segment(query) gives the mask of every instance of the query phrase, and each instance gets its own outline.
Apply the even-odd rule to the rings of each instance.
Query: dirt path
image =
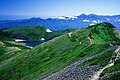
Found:
[[[112,59],[111,59],[109,64],[104,67],[97,72],[96,73],[91,80],[98,80],[100,78],[100,74],[107,68],[112,67],[110,66],[114,66],[115,61],[119,58],[120,52],[119,54],[120,50],[120,45],[115,51],[116,55],[117,54],[114,60]]]
[[[71,37],[72,37],[72,32],[68,33],[68,36]]]
[[[108,65],[101,69],[97,72],[96,73],[91,80],[98,80],[100,77],[100,75],[105,69],[110,67],[114,65],[114,62],[109,64]]]
[[[88,35],[88,38],[90,42],[90,44],[92,44],[92,40]]]

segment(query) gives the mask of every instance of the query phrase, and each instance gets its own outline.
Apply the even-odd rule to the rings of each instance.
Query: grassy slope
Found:
[[[38,41],[42,39],[40,38],[50,39],[65,33],[71,31],[75,29],[63,30],[59,31],[55,31],[48,33],[50,32],[46,32],[47,28],[43,26],[27,26],[25,27],[21,27],[13,28],[5,29],[1,31],[2,33],[0,34],[5,33],[3,34],[7,33],[5,34],[9,33],[7,37],[8,37],[13,38],[19,38],[26,39],[32,41]],[[3,39],[3,35],[0,40],[2,39],[5,40],[6,38],[6,37],[4,38]]]
[[[10,38],[9,37],[10,34],[6,32],[3,32],[1,29],[0,32],[0,41],[4,41],[7,40],[8,41],[12,39]]]
[[[120,73],[118,73],[114,75],[103,80],[119,80],[120,78]]]
[[[107,65],[111,58],[114,53],[113,51],[111,51],[107,52],[108,53],[101,55],[103,56],[97,57],[87,61],[84,63],[78,66],[80,66],[93,65],[97,65],[98,64],[103,67]]]
[[[100,52],[101,52],[109,47],[109,43],[112,43],[119,42],[119,40],[115,35],[113,32],[113,28],[113,27],[111,24],[107,23],[101,23],[103,24],[98,24],[94,26],[90,26],[90,27],[79,30],[72,32],[72,37],[69,37],[68,34],[65,34],[61,36],[55,38],[34,48],[35,49],[30,50],[27,52],[20,52],[17,54],[22,54],[11,60],[11,62],[7,64],[0,68],[0,78],[1,80],[14,79],[12,80],[21,79],[29,80],[33,79],[37,79],[41,77],[47,75],[45,74],[50,74],[58,71],[62,69],[67,66],[73,62],[84,58],[88,56],[96,54]],[[92,38],[92,40],[93,44],[90,44],[90,39],[89,41],[88,37]],[[111,27],[112,27],[112,28],[108,28]],[[93,31],[94,29],[94,33]],[[111,52],[110,53],[111,55]]]
[[[3,44],[3,46],[0,46],[0,62],[4,61],[11,58],[16,55],[17,55],[18,52],[18,54],[26,50],[30,50],[32,48],[18,44],[11,42],[5,41],[7,42],[2,42]]]

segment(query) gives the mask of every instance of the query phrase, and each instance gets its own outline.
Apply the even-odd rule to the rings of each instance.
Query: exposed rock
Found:
[[[103,54],[104,54],[109,51],[114,50],[119,46],[114,46],[112,47],[111,47],[104,51],[93,56],[88,57],[83,59],[84,60],[80,60],[72,64],[60,71],[50,75],[44,76],[45,77],[38,79],[41,80],[90,80],[96,72],[100,70],[102,68],[98,65],[87,66],[79,67],[77,66],[85,62],[86,61],[90,60],[91,59],[102,55]]]
[[[42,79],[45,80],[86,80],[90,79],[93,74],[101,68],[97,65],[93,65],[95,66],[91,66],[79,67],[74,67],[66,70],[59,73],[57,73],[53,75],[46,77],[48,78]]]
[[[0,41],[0,46],[4,46],[4,43]]]

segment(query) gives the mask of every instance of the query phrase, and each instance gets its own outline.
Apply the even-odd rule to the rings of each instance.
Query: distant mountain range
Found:
[[[109,22],[116,26],[119,31],[120,29],[120,15],[115,15],[111,16],[107,15],[109,16],[101,15],[92,14],[86,15],[87,14],[82,14],[78,16],[70,16],[66,17],[66,16],[51,18],[44,19],[38,18],[34,18],[19,20],[1,20],[0,23],[0,29],[7,28],[22,26],[45,26],[51,30],[56,30],[54,31],[58,30],[62,30],[70,28],[75,28],[77,29],[82,28],[86,26],[92,25],[98,23],[105,22]]]

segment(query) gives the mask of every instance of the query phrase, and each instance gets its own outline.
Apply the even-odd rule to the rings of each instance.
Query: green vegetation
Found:
[[[42,37],[43,38],[44,38],[48,40],[48,39],[52,39],[53,38],[61,35],[74,30],[75,29],[70,29],[58,31],[48,32],[46,32],[47,28],[43,26],[25,26],[27,27],[22,27],[10,28],[2,30],[1,30],[0,34],[5,34],[1,36],[0,35],[0,40],[4,40],[2,41],[6,40],[15,39],[13,38],[24,39],[30,41],[40,41]]]
[[[7,79],[15,80],[19,79],[26,80],[37,79],[44,76],[48,74],[53,74],[51,73],[57,72],[74,62],[78,60],[81,60],[87,57],[92,55],[97,54],[108,48],[110,43],[118,44],[120,41],[118,37],[114,34],[114,30],[112,26],[111,28],[111,24],[107,23],[101,23],[94,26],[87,27],[80,30],[72,31],[70,35],[66,33],[66,34],[60,36],[55,38],[36,47],[32,49],[20,49],[22,50],[15,53],[15,57],[11,59],[11,56],[7,58],[8,63],[3,65],[3,63],[1,64],[4,66],[0,67],[0,80],[9,80]],[[106,64],[112,55],[113,52],[109,52],[87,63],[87,64],[94,65],[92,64],[97,64],[97,62],[102,66]],[[99,59],[104,58],[105,61],[102,60],[102,61]],[[2,54],[3,56],[7,54]],[[11,54],[13,53],[8,53]],[[1,47],[0,49],[2,49]],[[4,56],[3,58],[5,58]],[[9,60],[10,58],[10,62]],[[1,61],[3,62],[5,61]]]
[[[111,40],[113,44],[114,43],[113,40],[116,42],[119,41],[119,40],[113,32],[114,28],[115,28],[112,24],[108,23],[105,22],[105,23],[95,25],[88,27],[91,28],[91,33],[89,34],[91,39],[94,39],[95,44],[96,43],[103,42],[111,42]],[[98,27],[95,27],[96,26]]]
[[[120,78],[120,73],[118,73],[114,75],[103,80],[119,80]]]
[[[84,63],[80,65],[79,66],[79,67],[89,65],[89,66],[94,65],[99,65],[103,67],[107,65],[109,62],[113,54],[114,54],[113,51],[109,51],[111,52],[107,52],[107,53],[102,55],[99,57],[97,57],[87,61]]]
[[[0,32],[0,41],[7,41],[12,40],[9,36],[10,34],[6,32],[3,32],[1,29]]]
[[[0,62],[1,62],[7,59],[11,58],[15,55],[17,55],[17,53],[21,53],[21,50],[25,50],[24,51],[26,50],[30,50],[31,48],[30,47],[21,45],[13,42],[7,42],[9,41],[5,42],[1,42],[4,44],[1,46],[0,47]],[[22,51],[22,52],[23,52],[23,51]]]
[[[114,65],[115,66],[112,66],[106,69],[102,72],[101,76],[106,75],[104,74],[108,73],[120,70],[120,60],[117,60]],[[120,74],[119,73],[119,75],[120,75]]]

